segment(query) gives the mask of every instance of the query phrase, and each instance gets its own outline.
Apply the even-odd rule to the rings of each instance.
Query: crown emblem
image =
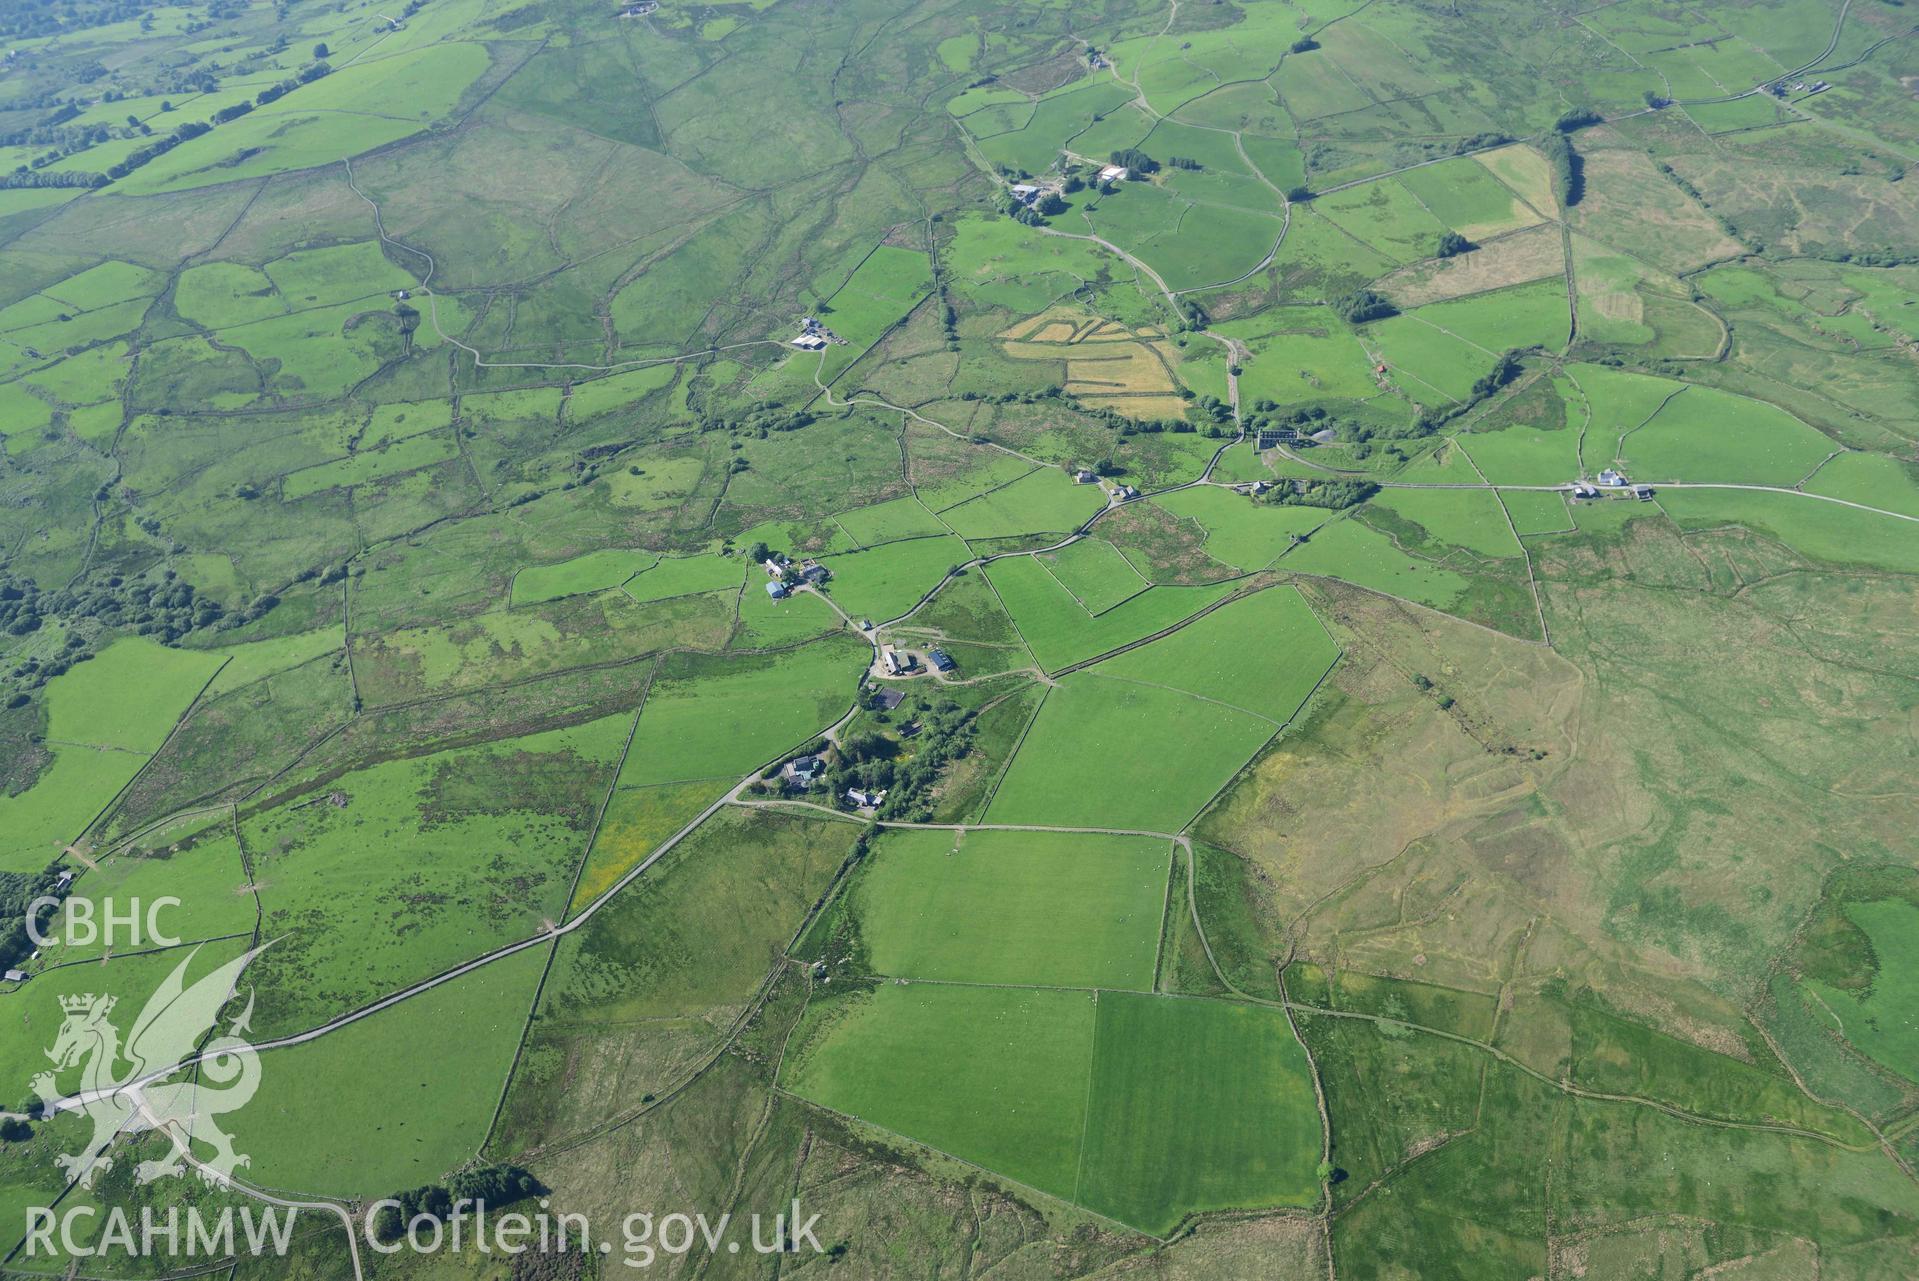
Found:
[[[112,1011],[117,999],[111,996],[102,998],[95,993],[63,995],[59,999],[62,1010],[69,1014],[83,1014],[92,1011],[97,1004],[99,1015],[104,1016]]]

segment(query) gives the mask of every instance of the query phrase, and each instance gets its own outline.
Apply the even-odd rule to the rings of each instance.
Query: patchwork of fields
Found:
[[[110,5],[77,0],[0,14],[0,906],[0,1074],[0,1269],[7,1277],[608,1278],[646,1258],[676,1276],[1893,1277],[1919,1274],[1919,863],[1911,847],[1919,669],[1919,221],[1913,15],[1889,0],[1524,1],[721,2]],[[282,1257],[140,1258],[110,1219],[289,1202],[310,1214]],[[588,1225],[524,1254],[400,1254],[382,1197],[439,1232],[466,1196]],[[634,1241],[635,1223],[681,1209],[736,1221],[817,1213],[818,1246],[783,1221],[784,1252]],[[103,1111],[131,1080],[194,1113],[154,1128]],[[30,1212],[80,1208],[65,1237],[36,1238]]]

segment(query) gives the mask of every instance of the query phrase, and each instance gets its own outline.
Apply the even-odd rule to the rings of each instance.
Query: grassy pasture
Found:
[[[1550,168],[1542,154],[1524,143],[1476,154],[1473,158],[1520,198],[1545,217],[1558,217],[1560,210],[1554,191]]]
[[[950,535],[902,539],[853,553],[826,557],[823,562],[833,574],[825,588],[842,609],[856,617],[884,621],[905,613],[939,582],[950,567],[970,561],[972,554],[963,539]]]
[[[1716,481],[1790,486],[1798,482],[1835,451],[1834,442],[1784,411],[1763,402],[1706,387],[1692,386],[1665,404],[1650,420],[1624,438],[1621,456],[1635,480]]]
[[[1051,690],[1013,760],[988,811],[988,821],[1168,832],[1179,831],[1278,728],[1269,719],[1163,687],[1109,678],[1087,670],[1066,676]],[[1184,746],[1175,756],[1142,745]]]
[[[1506,491],[1500,495],[1516,530],[1522,536],[1573,531],[1575,525],[1564,498],[1560,494],[1534,491]]]
[[[48,731],[53,760],[29,789],[0,799],[0,871],[37,871],[55,858],[143,767],[221,664],[217,657],[165,648],[145,638],[129,638],[113,644],[92,659],[53,679],[47,687]]]
[[[1469,583],[1462,574],[1396,548],[1386,536],[1353,519],[1334,521],[1314,533],[1313,538],[1286,556],[1280,566],[1291,571],[1339,578],[1357,585],[1443,609],[1459,601]]]
[[[1278,309],[1249,319],[1225,322],[1215,327],[1218,333],[1245,343],[1251,354],[1240,376],[1241,397],[1249,402],[1267,398],[1283,404],[1334,398],[1363,399],[1378,392],[1366,350],[1347,326],[1324,307]]]
[[[1343,230],[1383,254],[1401,263],[1432,256],[1437,250],[1439,238],[1449,228],[1403,186],[1390,180],[1362,185],[1316,199],[1313,208]]]
[[[287,473],[281,485],[285,500],[292,501],[328,490],[357,486],[443,463],[458,456],[458,445],[449,435],[422,433],[340,459]]]
[[[163,932],[187,942],[251,934],[256,920],[256,905],[236,840],[225,826],[146,853],[137,848],[111,857],[76,880],[66,902],[85,900],[94,904],[94,922],[101,922],[109,908],[124,910],[128,903],[153,903],[167,895],[179,902],[162,909],[156,919]],[[103,937],[88,945],[68,942],[70,910],[63,907],[55,916],[51,933],[61,941],[41,950],[43,963],[53,965],[97,958],[111,949]]]
[[[1518,485],[1551,485],[1571,482],[1580,473],[1579,434],[1574,427],[1541,428],[1528,426],[1511,426],[1488,432],[1475,432],[1456,439],[1490,483]]]
[[[888,833],[867,861],[850,904],[873,971],[881,975],[960,982],[1151,990],[1160,917],[1166,885],[1168,845],[1159,839],[1060,833],[973,831],[960,836],[941,831]]]
[[[1172,513],[1195,520],[1207,531],[1203,547],[1208,555],[1239,570],[1254,571],[1267,567],[1286,551],[1296,537],[1306,535],[1323,523],[1330,514],[1322,509],[1257,503],[1217,486],[1196,486],[1159,496],[1153,501]]]
[[[1539,213],[1498,182],[1474,158],[1463,157],[1407,171],[1396,178],[1437,220],[1474,241],[1535,224],[1541,219]]]
[[[1563,281],[1549,280],[1456,300],[1429,304],[1411,314],[1489,352],[1538,346],[1552,352],[1564,348],[1569,336],[1570,312]]]
[[[1395,381],[1405,381],[1407,394],[1417,403],[1438,404],[1446,400],[1463,401],[1470,395],[1473,382],[1492,367],[1496,355],[1408,313],[1374,323],[1367,328],[1373,345],[1377,346]]]
[[[655,553],[634,549],[605,549],[588,553],[557,564],[524,568],[513,576],[510,599],[513,605],[535,603],[616,588],[637,573],[653,568],[661,559]]]
[[[238,939],[185,949],[104,958],[91,963],[58,968],[35,976],[31,981],[0,994],[0,1009],[13,1032],[0,1043],[0,1096],[9,1110],[23,1110],[35,1099],[31,1078],[53,1067],[46,1056],[65,1017],[59,998],[90,993],[112,995],[117,999],[116,1024],[127,1029],[167,976],[193,953],[184,981],[189,984],[241,955],[249,940]],[[83,1067],[79,1064],[55,1073],[54,1084],[65,1093],[83,1089]]]
[[[871,651],[850,637],[834,637],[779,656],[681,659],[664,670],[650,691],[619,781],[625,786],[680,782],[708,778],[738,777],[829,726],[851,704],[855,680]]]
[[[335,778],[328,790],[246,817],[241,824],[263,907],[262,935],[279,939],[250,969],[263,990],[255,1027],[269,1034],[297,1031],[492,948],[534,934],[543,920],[557,920],[632,719],[617,714],[579,726],[370,766]]]
[[[823,1105],[858,1117],[1060,1197],[1071,1198],[1086,1115],[1095,1011],[1092,995],[1081,992],[929,984],[887,985],[813,1006],[783,1075],[786,1088]]]
[[[596,899],[629,870],[682,829],[725,792],[731,780],[703,780],[690,783],[617,788],[610,799],[581,872],[569,911],[575,911]]]
[[[1337,658],[1337,647],[1295,588],[1282,585],[1239,599],[1152,643],[1103,661],[1091,670],[1101,676],[1125,678],[1184,691],[1280,722],[1289,721]]]
[[[1919,517],[1919,482],[1915,481],[1911,466],[1891,457],[1849,451],[1830,460],[1804,485],[1807,491],[1837,497],[1885,510]]]
[[[969,540],[1006,538],[1036,533],[1073,531],[1107,504],[1098,486],[1078,485],[1060,469],[1048,467],[1032,471],[1009,483],[939,512],[940,518],[956,533]]]
[[[268,262],[262,269],[289,310],[331,305],[390,293],[395,290],[416,288],[416,278],[387,260],[377,242],[365,241],[352,244],[299,251]]]
[[[1046,670],[1053,671],[1147,636],[1192,615],[1225,594],[1228,588],[1218,586],[1189,588],[1158,586],[1132,597],[1090,620],[1081,604],[1044,567],[1031,557],[1012,557],[992,562],[985,570],[986,577],[1011,616],[1021,638]]]
[[[1090,1207],[1150,1231],[1165,1233],[1189,1212],[1310,1204],[1319,1198],[1320,1128],[1307,1056],[1280,1011],[1235,1003],[1104,992],[1099,995],[1090,1110],[1076,1197]]]
[[[717,814],[560,944],[529,1034],[522,1063],[506,1099],[493,1152],[509,1158],[632,1115],[649,1094],[665,1095],[717,1049],[771,970],[784,967],[783,952],[847,855],[855,832],[852,825],[732,809]]]
[[[1485,490],[1392,489],[1377,496],[1373,502],[1422,527],[1437,543],[1467,548],[1484,556],[1513,558],[1522,554],[1494,493]]]
[[[1055,300],[1087,283],[1110,275],[1130,279],[1135,273],[1089,242],[1044,236],[1010,219],[971,212],[957,221],[953,239],[944,251],[945,273],[952,287],[983,304],[1002,307],[1022,315],[1039,313]]]
[[[1149,585],[1111,543],[1102,538],[1085,537],[1056,552],[1041,553],[1035,558],[1091,615],[1098,615],[1146,590]]]
[[[574,384],[567,401],[568,413],[574,421],[579,422],[632,405],[654,392],[672,384],[678,373],[677,365],[669,363],[643,368]]]
[[[836,514],[834,518],[847,535],[863,547],[872,547],[889,542],[937,535],[946,532],[946,526],[916,497],[908,497]]]
[[[532,947],[307,1044],[262,1055],[260,1090],[232,1124],[236,1146],[254,1159],[249,1172],[265,1184],[339,1196],[374,1197],[438,1180],[475,1159],[500,1100],[546,959],[545,949]]]
[[[178,146],[114,185],[124,194],[149,194],[265,175],[327,163],[412,135],[447,113],[490,63],[484,45],[453,41],[347,66],[273,103]]]
[[[710,554],[679,557],[662,557],[650,568],[639,569],[620,585],[636,602],[645,603],[724,590],[739,590],[748,568],[736,559]]]
[[[782,647],[813,639],[844,627],[844,622],[824,597],[812,592],[796,592],[778,600],[770,596],[761,580],[742,593],[738,601],[738,627],[729,643],[731,648]]]
[[[1659,494],[1659,505],[1686,530],[1740,525],[1772,538],[1811,560],[1907,573],[1919,572],[1919,540],[1915,540],[1912,522],[1793,494],[1713,489],[1666,490]]]

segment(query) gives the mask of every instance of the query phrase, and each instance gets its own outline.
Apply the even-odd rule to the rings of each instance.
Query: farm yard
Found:
[[[0,783],[0,1008],[19,1029],[0,1046],[0,1271],[9,1277],[606,1278],[640,1264],[630,1225],[676,1209],[782,1222],[783,1253],[651,1245],[673,1276],[1894,1277],[1919,1273],[1914,688],[1919,675],[1919,209],[1918,24],[1897,0],[1468,1],[736,2],[104,5],[77,0],[0,17]],[[311,1214],[282,1257],[154,1261],[102,1246],[103,1219],[47,1250],[25,1217],[36,1209],[143,1212],[292,1204]],[[506,1257],[399,1255],[381,1199],[451,1229],[459,1199],[579,1217],[586,1238]],[[85,1136],[127,1071],[214,1101],[189,1127]],[[245,1037],[249,1096],[214,1125],[225,1069],[211,1031]],[[132,903],[165,905],[152,939],[89,929]],[[198,1025],[156,1049],[161,1011]],[[248,1161],[214,1178],[225,1135]]]

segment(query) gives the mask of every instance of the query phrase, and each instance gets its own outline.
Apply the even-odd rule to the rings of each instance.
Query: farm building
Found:
[[[765,588],[770,598],[777,600],[789,596],[789,591],[782,581],[774,580],[766,583]]]
[[[862,808],[875,808],[883,802],[887,794],[886,789],[869,790],[858,788],[852,788],[847,791],[846,796],[849,801]]]
[[[937,671],[946,672],[954,670],[957,663],[943,649],[933,648],[928,652],[928,658],[932,665]]]
[[[831,576],[827,568],[811,558],[802,560],[799,570],[800,576],[806,583],[815,584],[823,583]]]
[[[1632,491],[1636,498],[1642,501],[1652,501],[1655,492],[1653,486],[1646,484],[1640,484],[1632,486]]]
[[[4,977],[5,981],[15,983],[25,982],[28,976],[24,972],[17,969],[9,969],[5,971]]]
[[[1075,471],[1073,475],[1074,481],[1079,484],[1087,484],[1094,483],[1097,479],[1095,473],[1087,469],[1082,468]]]
[[[783,555],[777,553],[768,557],[763,563],[763,567],[769,576],[776,578],[783,577],[787,561]]]
[[[1036,201],[1040,194],[1040,188],[1032,184],[1020,183],[1011,186],[1010,193],[1014,199],[1025,205],[1030,205]]]
[[[817,755],[807,755],[787,763],[782,772],[789,781],[803,788],[811,785],[825,769],[824,761]]]
[[[1624,487],[1629,483],[1627,477],[1622,473],[1614,469],[1605,469],[1598,475],[1598,482],[1600,486],[1613,488]]]
[[[822,350],[827,344],[827,340],[818,333],[808,332],[799,335],[791,340],[790,345],[805,350],[813,351]]]
[[[1130,177],[1130,169],[1125,166],[1115,164],[1106,166],[1100,170],[1098,177],[1099,183],[1109,183],[1123,181]]]
[[[1601,492],[1597,487],[1585,482],[1579,482],[1571,486],[1570,492],[1575,499],[1597,499],[1601,497]]]
[[[881,649],[881,662],[889,675],[900,675],[910,672],[916,668],[918,664],[911,654],[904,654],[889,645],[883,645]]]
[[[905,695],[900,689],[886,688],[876,692],[873,701],[874,709],[889,712],[897,708],[904,700]]]

